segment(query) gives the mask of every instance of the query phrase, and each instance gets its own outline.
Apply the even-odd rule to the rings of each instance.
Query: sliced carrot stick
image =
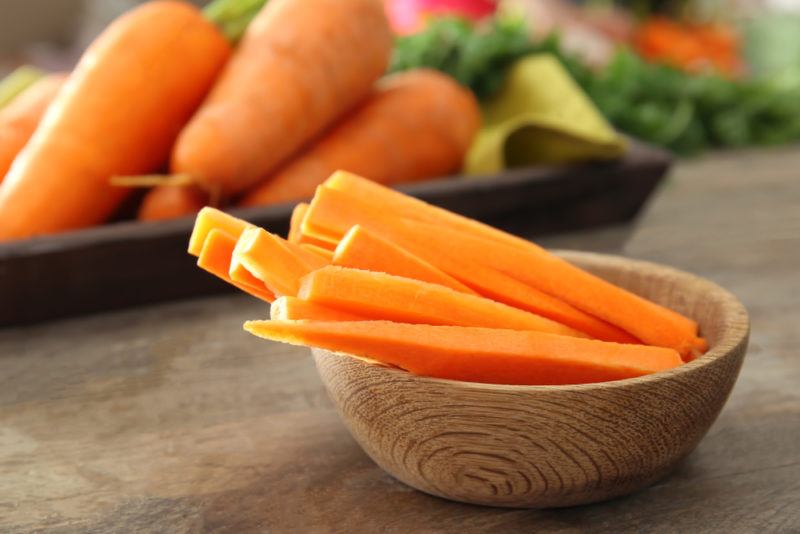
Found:
[[[45,112],[67,79],[67,74],[51,74],[40,79],[0,110],[0,182],[2,182],[13,161],[31,137]]]
[[[385,216],[374,208],[363,204],[341,191],[320,187],[303,222],[303,231],[315,235],[323,233],[332,236],[341,236],[344,229],[359,224],[397,244],[458,280],[484,296],[537,314],[566,325],[601,340],[629,343],[638,343],[637,339],[624,331],[592,316],[554,297],[518,281],[502,272],[474,261],[463,261],[449,243],[443,247],[430,245],[430,236],[423,236],[409,230],[407,221]]]
[[[312,272],[303,278],[297,296],[302,299],[360,315],[368,318],[411,323],[470,326],[532,330],[564,335],[585,337],[585,335],[554,321],[478,296],[461,293],[444,286],[377,272],[329,266]]]
[[[326,264],[325,260],[312,253],[299,249],[298,245],[291,244],[277,236],[257,227],[249,227],[244,230],[238,240],[232,255],[229,272],[232,279],[236,280],[246,271],[265,284],[268,289],[277,296],[296,296],[301,278],[313,270]],[[304,252],[298,254],[298,249]]]
[[[474,95],[447,75],[433,70],[420,69],[400,73],[384,78],[366,100],[319,139],[245,195],[240,204],[248,206],[263,205],[311,197],[316,187],[337,170],[344,169],[363,174],[380,183],[390,185],[449,175],[459,170],[472,141],[480,126],[480,111]]]
[[[333,321],[347,321],[364,320],[365,318],[358,315],[304,300],[289,296],[281,296],[272,303],[270,310],[270,316],[272,320],[310,320]]]
[[[194,227],[189,242],[188,251],[191,255],[198,256],[209,233],[214,229],[220,229],[232,237],[237,240],[244,230],[252,225],[245,221],[214,208],[208,207],[201,209],[196,218]]]
[[[457,291],[475,295],[474,291],[451,276],[403,248],[382,238],[360,225],[356,225],[350,229],[340,242],[334,254],[332,264],[339,266],[385,273],[442,285]]]
[[[307,251],[311,252],[325,259],[329,263],[333,261],[333,257],[334,253],[327,249],[314,245],[305,243],[301,243],[299,246],[303,249]]]
[[[137,219],[143,221],[151,221],[168,220],[192,215],[198,213],[208,202],[208,195],[198,188],[189,186],[157,186],[146,193],[137,214]]]
[[[377,321],[330,322],[319,321],[251,321],[244,324],[245,330],[262,338],[298,345],[311,346],[368,358],[399,367],[416,375],[484,383],[531,385],[555,385],[599,382],[636,377],[676,367],[683,362],[675,350],[658,347],[618,344],[538,332],[468,327],[419,325]]]
[[[252,277],[245,277],[240,281],[233,280],[228,273],[233,251],[236,244],[236,239],[222,230],[212,229],[207,235],[198,257],[198,266],[221,279],[249,294],[268,302],[275,300],[275,296],[267,289],[261,281]]]
[[[340,234],[354,224],[363,223],[367,219],[393,234],[387,236],[416,253],[412,243],[425,243],[426,249],[466,264],[475,263],[501,271],[525,284],[619,328],[648,344],[674,348],[687,358],[697,346],[697,323],[673,311],[646,300],[576,267],[533,244],[528,247],[513,246],[506,242],[498,242],[444,225],[401,219],[385,214],[384,210],[340,191],[321,187],[312,202],[304,220],[304,229],[323,227],[327,234]]]
[[[306,203],[298,203],[293,209],[290,220],[290,226],[287,238],[288,242],[300,243],[302,221],[308,209],[309,205]]]
[[[280,164],[369,94],[374,83],[385,71],[392,48],[392,36],[380,0],[270,0],[252,21],[229,63],[201,108],[181,134],[173,150],[171,167],[172,173],[192,175],[207,191],[218,191],[225,197],[246,191],[267,176]]]
[[[145,3],[116,19],[87,50],[63,87],[56,96],[30,140],[17,157],[0,189],[0,241],[50,234],[95,225],[110,217],[131,190],[110,185],[110,177],[151,173],[164,164],[179,132],[201,103],[228,58],[230,47],[223,36],[191,3],[159,0]]]

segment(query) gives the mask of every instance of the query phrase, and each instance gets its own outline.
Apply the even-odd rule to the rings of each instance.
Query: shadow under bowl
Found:
[[[560,386],[522,386],[483,384],[422,377],[394,368],[319,349],[312,350],[320,376],[346,426],[365,452],[390,475],[421,491],[452,500],[482,505],[534,508],[562,507],[591,503],[629,494],[656,482],[676,467],[698,444],[720,412],[738,376],[748,343],[749,321],[743,305],[731,293],[700,277],[657,264],[598,254],[561,251],[560,256],[613,283],[695,319],[711,348],[700,358],[670,370],[641,377],[611,382]]]

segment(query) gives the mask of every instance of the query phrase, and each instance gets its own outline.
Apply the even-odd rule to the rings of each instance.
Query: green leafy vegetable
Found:
[[[531,53],[549,52],[559,59],[607,119],[619,130],[633,136],[668,148],[682,155],[696,154],[713,147],[733,147],[777,144],[800,140],[800,66],[767,77],[742,80],[730,80],[714,75],[692,75],[668,66],[649,63],[628,49],[620,49],[611,62],[598,72],[590,69],[580,59],[564,52],[557,34],[533,43],[525,26],[520,20],[499,18],[484,26],[475,26],[464,20],[443,18],[432,21],[423,32],[398,39],[391,67],[392,71],[423,67],[433,68],[447,72],[484,99],[498,89],[505,76],[506,69],[518,59]]]
[[[204,13],[207,19],[215,23],[220,29],[230,42],[235,43],[239,41],[243,35],[247,27],[265,4],[267,0],[214,0],[209,5],[204,8]]]

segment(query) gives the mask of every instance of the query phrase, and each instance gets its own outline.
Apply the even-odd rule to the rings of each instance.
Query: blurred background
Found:
[[[540,0],[385,0],[386,8],[398,35],[429,34],[425,37],[397,47],[395,69],[429,66],[449,71],[440,51],[442,39],[459,40],[442,22],[456,17],[488,26],[499,17],[522,19],[537,48],[557,54],[600,111],[619,131],[690,157],[711,148],[780,145],[800,139],[800,0],[686,0],[682,1]],[[5,75],[21,64],[30,64],[50,71],[71,69],[81,52],[108,23],[139,0],[0,0],[0,74]],[[491,39],[476,43],[481,53],[469,55],[458,68],[478,71],[464,74],[449,72],[469,87],[471,75],[479,85],[490,79],[500,62],[504,66],[523,52],[514,49],[515,30],[493,28]],[[469,49],[472,43],[453,44]],[[209,2],[194,0],[200,6]]]

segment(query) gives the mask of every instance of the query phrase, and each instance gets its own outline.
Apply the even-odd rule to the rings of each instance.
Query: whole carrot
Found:
[[[0,110],[0,182],[2,182],[13,161],[31,137],[48,107],[66,80],[66,74],[52,74],[40,79]]]
[[[208,191],[228,196],[240,193],[254,185],[340,116],[368,95],[374,82],[385,71],[392,46],[392,37],[380,0],[270,0],[259,13],[248,28],[235,53],[206,101],[179,137],[172,155],[171,171],[176,174],[189,174]]]
[[[369,177],[377,182],[389,185],[447,175],[458,170],[480,124],[480,112],[474,95],[446,75],[432,70],[418,70],[401,73],[382,80],[368,99],[304,152],[284,166],[243,198],[240,203],[248,206],[268,204],[311,197],[318,186],[337,170],[344,170]]]
[[[0,189],[0,241],[23,238],[95,225],[110,216],[130,190],[109,185],[109,176],[150,173],[164,163],[177,135],[199,105],[228,57],[230,48],[223,35],[191,4],[166,0],[156,0],[134,9],[113,22],[84,54],[72,75],[56,97],[30,141],[19,155]]]

